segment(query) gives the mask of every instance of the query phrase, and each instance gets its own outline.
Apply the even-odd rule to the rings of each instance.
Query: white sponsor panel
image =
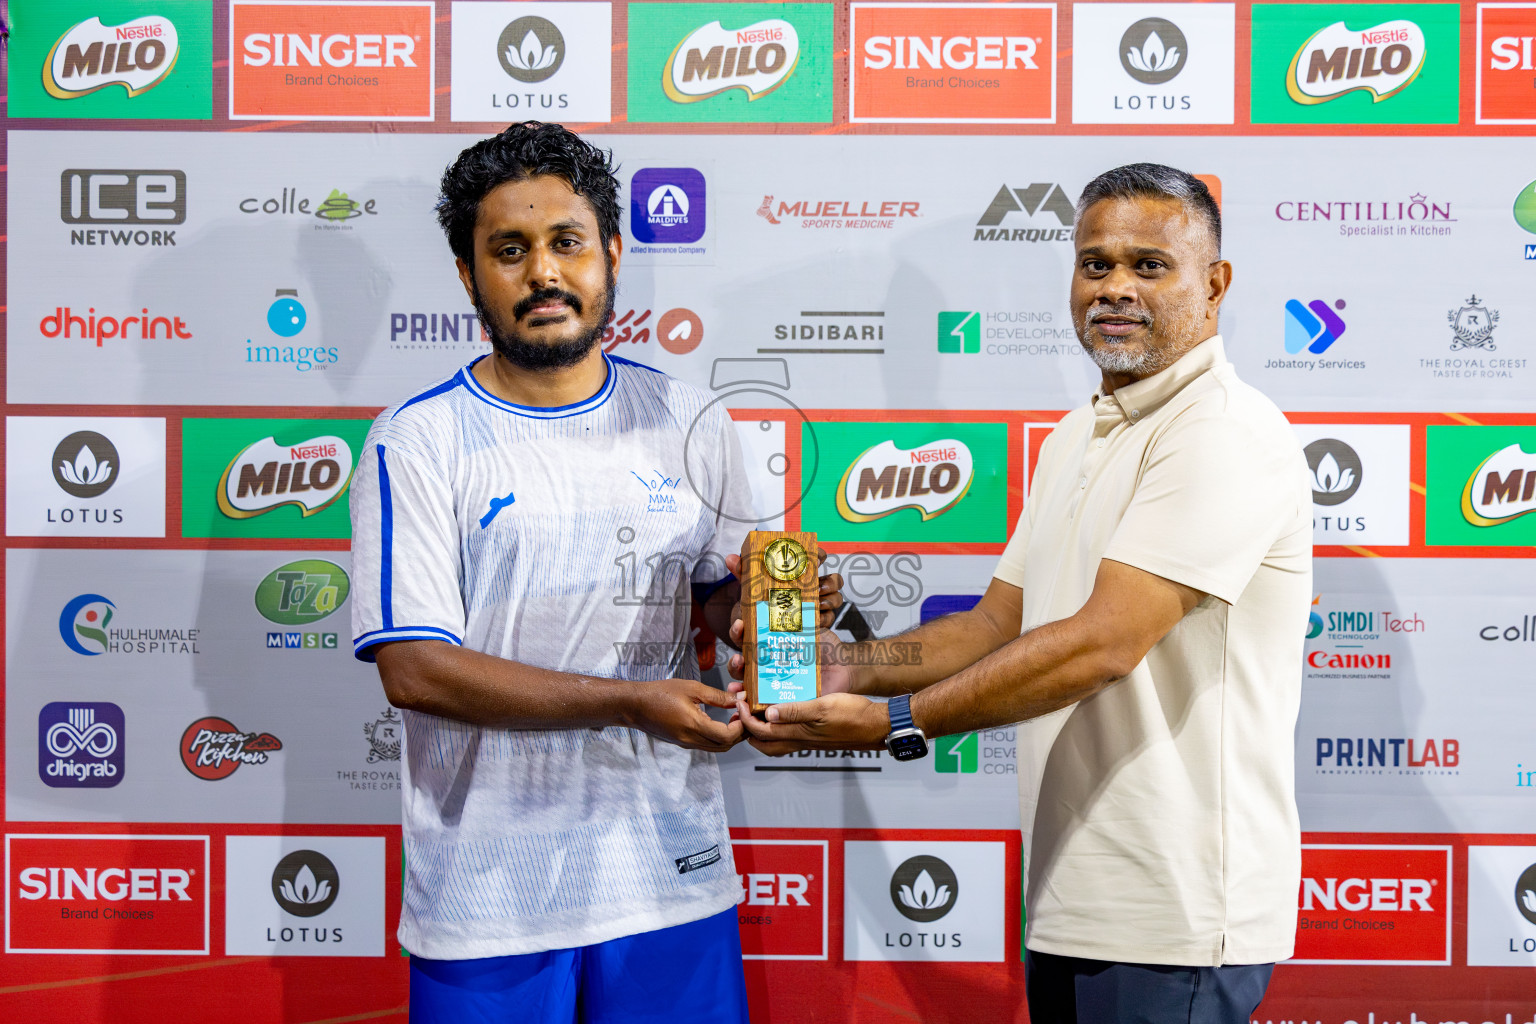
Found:
[[[1292,425],[1308,460],[1313,496],[1314,543],[1320,545],[1405,545],[1409,543],[1410,451],[1410,429],[1407,425],[1309,424]]]
[[[844,843],[844,958],[848,960],[1002,962],[1005,954],[1005,847],[1001,842],[930,841],[871,842],[850,841]]]
[[[452,73],[451,120],[506,123],[532,119],[568,123],[607,122],[611,116],[611,77],[613,62],[611,16],[612,4],[591,2],[549,3],[485,3],[456,1],[452,5]]]
[[[1082,124],[1232,124],[1234,119],[1235,5],[1228,3],[1194,4],[1147,4],[1107,3],[1076,5],[1073,10],[1073,121]]]
[[[105,537],[163,537],[165,532],[166,460],[166,421],[162,418],[74,417],[7,417],[6,506],[7,534],[16,537],[100,536]]]
[[[225,954],[230,955],[279,956],[384,956],[384,870],[385,840],[381,837],[291,836],[231,836],[226,837],[225,864]]]
[[[1536,966],[1536,846],[1474,846],[1468,846],[1467,931],[1467,962],[1469,966]]]

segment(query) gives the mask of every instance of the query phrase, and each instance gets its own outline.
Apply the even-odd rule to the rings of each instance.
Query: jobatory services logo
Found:
[[[543,2],[467,2],[456,0],[452,5],[452,120],[504,122],[529,118],[570,122],[606,122],[611,118],[612,31],[610,2],[572,2],[555,5]]]
[[[108,702],[50,702],[41,709],[38,720],[38,774],[43,784],[57,788],[107,788],[117,786],[124,778],[126,741],[125,716],[120,706]]]
[[[1367,366],[1364,360],[1342,358],[1336,353],[1324,357],[1347,331],[1347,323],[1342,315],[1348,303],[1342,298],[1333,300],[1315,299],[1305,302],[1294,298],[1286,301],[1283,310],[1283,345],[1288,358],[1268,359],[1263,368],[1274,370],[1336,371],[1363,370]]]
[[[270,761],[272,754],[282,749],[283,744],[276,736],[265,732],[242,732],[226,719],[215,716],[205,716],[194,721],[184,730],[179,747],[181,759],[187,770],[196,777],[208,781],[218,781],[229,777],[243,765],[264,765]]]
[[[1295,963],[1352,964],[1448,965],[1451,961],[1451,908],[1453,900],[1451,848],[1430,846],[1304,845]]]
[[[167,954],[202,955],[209,954],[209,861],[207,836],[111,835],[78,834],[62,835],[11,834],[6,836],[6,952]]]
[[[186,419],[183,424],[184,442],[182,471],[183,537],[240,537],[345,538],[350,536],[350,519],[344,500],[370,421],[363,419],[296,420],[269,419]]]
[[[318,3],[311,0],[235,0],[231,5],[230,119],[242,120],[320,120],[427,121],[433,118],[434,6],[431,0],[389,0],[377,3]]]
[[[1312,478],[1314,544],[1373,545],[1405,545],[1409,543],[1410,431],[1407,426],[1364,424],[1293,424]]]
[[[295,372],[323,371],[339,362],[340,355],[338,346],[281,344],[299,336],[308,324],[308,313],[301,301],[297,288],[279,288],[274,291],[275,298],[265,314],[266,327],[278,343],[272,344],[272,338],[245,339],[245,362],[249,365],[265,364]]]
[[[227,836],[225,845],[225,952],[232,955],[297,956],[384,956],[384,839],[378,837],[293,836]]]
[[[849,960],[927,960],[1000,962],[1004,955],[1004,845],[997,842],[961,841],[849,842],[844,843],[844,959]]]
[[[1019,3],[919,5],[907,3],[857,2],[850,4],[850,122],[961,123],[1052,123],[1055,119],[1055,4]]]
[[[642,168],[632,176],[630,189],[631,239],[647,246],[695,243],[704,237],[707,225],[706,181],[703,174],[692,168]]]
[[[10,417],[7,421],[7,523],[10,536],[163,536],[164,525],[165,420],[145,418]]]
[[[126,625],[121,621],[117,604],[101,594],[85,593],[71,598],[62,608],[58,622],[59,637],[68,649],[81,656],[120,655],[198,655],[201,630],[195,626],[161,625]]]
[[[51,0],[47,3],[18,5],[9,37],[9,114],[14,117],[176,119],[207,119],[211,116],[212,74],[211,4],[205,0]]]
[[[168,226],[186,222],[187,186],[185,173],[179,170],[120,170],[71,168],[62,172],[60,180],[60,219],[70,226],[70,245],[101,246],[140,246],[173,247],[176,243],[174,230],[168,230]],[[79,227],[75,225],[102,225],[106,227]]]
[[[738,923],[741,929],[743,960],[826,960],[828,955],[828,842],[824,840],[783,840],[737,839],[731,844],[740,892],[737,903]]]
[[[1235,68],[1235,6],[1229,3],[1179,4],[1104,3],[1073,8],[1074,122],[1089,124],[1232,124]]]
[[[1470,845],[1467,849],[1467,904],[1466,961],[1469,966],[1500,966],[1529,968],[1536,965],[1536,846],[1486,846]]]
[[[1251,118],[1254,123],[1413,124],[1456,124],[1459,114],[1459,6],[1454,4],[1255,4],[1252,13],[1252,77]]]
[[[1061,185],[1056,183],[1033,183],[1025,187],[1001,186],[979,218],[974,229],[973,241],[1006,242],[1070,242],[1075,214],[1074,201]],[[1027,220],[1030,227],[1020,226],[1019,220]]]
[[[1477,18],[1475,118],[1477,124],[1536,124],[1536,90],[1533,86],[1536,67],[1536,3],[1478,3]]]
[[[1430,426],[1426,434],[1426,544],[1433,545],[1525,546],[1536,542],[1536,502],[1536,426]]]
[[[629,5],[628,119],[632,122],[777,122],[826,123],[832,121],[832,62],[833,12],[830,4],[814,3],[637,3]]]

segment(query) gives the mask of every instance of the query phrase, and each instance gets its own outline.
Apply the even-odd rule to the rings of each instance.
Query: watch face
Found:
[[[891,737],[888,741],[888,747],[893,757],[899,761],[913,760],[925,756],[928,752],[928,744],[924,737],[920,734]]]

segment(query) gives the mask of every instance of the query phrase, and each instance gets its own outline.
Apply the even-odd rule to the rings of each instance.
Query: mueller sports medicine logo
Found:
[[[126,738],[123,711],[117,704],[104,702],[52,702],[41,708],[38,721],[38,775],[45,785],[58,788],[104,788],[116,786],[123,779]]]
[[[271,733],[241,732],[229,720],[208,715],[195,721],[185,729],[180,742],[180,755],[186,769],[201,780],[218,781],[228,777],[243,765],[260,765],[268,763],[272,753],[282,749],[282,742]]]
[[[675,103],[693,103],[733,90],[741,90],[749,101],[759,100],[784,84],[794,72],[800,58],[800,40],[794,25],[784,19],[763,20],[734,30],[724,29],[719,21],[713,21],[694,30],[683,38],[668,57],[663,68],[663,91]]]
[[[770,224],[777,225],[787,222],[801,228],[890,229],[896,227],[900,219],[921,217],[920,204],[915,202],[875,199],[831,200],[787,200],[766,194],[755,212]]]
[[[1497,526],[1536,511],[1536,454],[1527,453],[1518,442],[1500,449],[1486,458],[1468,477],[1461,496],[1461,512],[1467,523],[1479,527]]]
[[[842,517],[851,522],[867,522],[882,518],[903,509],[917,509],[924,521],[932,519],[951,509],[964,498],[975,475],[972,452],[962,441],[941,439],[907,450],[898,448],[893,441],[886,440],[860,454],[845,471],[837,492],[837,508]]]
[[[1055,242],[1070,242],[1075,213],[1073,201],[1058,183],[1033,183],[1024,188],[1001,187],[976,223],[973,241]],[[1006,219],[1015,214],[1021,214],[1035,225],[1027,228],[1005,224]]]
[[[186,175],[181,170],[100,170],[71,168],[62,172],[60,180],[60,219],[68,225],[105,225],[101,228],[73,228],[70,233],[72,245],[107,246],[175,246],[175,232],[166,226],[184,223],[186,216]]]
[[[139,95],[164,81],[176,64],[180,49],[175,25],[165,17],[149,14],[115,26],[103,25],[99,17],[94,17],[73,26],[58,39],[43,66],[43,84],[48,94],[58,99],[73,99],[116,85],[121,86],[130,97]]]
[[[295,506],[305,518],[325,509],[345,493],[354,469],[352,450],[345,440],[333,435],[322,435],[291,445],[278,445],[272,435],[251,444],[234,457],[225,469],[217,487],[218,508],[226,517],[237,519],[253,518],[284,506]]]
[[[1415,80],[1424,64],[1427,46],[1424,32],[1416,22],[1397,18],[1363,30],[1352,30],[1342,20],[1323,28],[1303,43],[1293,57],[1286,82],[1287,92],[1293,101],[1308,105],[1321,104],[1355,91],[1366,91],[1376,103],[1398,94]]]
[[[1309,845],[1302,847],[1302,878],[1299,892],[1295,963],[1449,964],[1450,960],[1452,871],[1450,847]]]

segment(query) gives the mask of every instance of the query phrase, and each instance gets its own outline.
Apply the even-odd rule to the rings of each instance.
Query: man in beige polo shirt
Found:
[[[1300,869],[1299,824],[1294,798],[1293,742],[1311,590],[1311,497],[1304,458],[1287,421],[1271,401],[1236,377],[1216,325],[1233,270],[1220,256],[1220,212],[1203,182],[1167,166],[1141,163],[1109,171],[1089,184],[1078,203],[1070,306],[1079,338],[1104,375],[1100,392],[1064,418],[1044,444],[1025,509],[984,597],[974,609],[919,626],[899,639],[921,642],[921,664],[828,670],[828,697],[769,709],[766,724],[742,714],[755,745],[771,754],[806,747],[888,747],[899,757],[922,756],[928,738],[1025,721],[1018,734],[1027,918],[1027,991],[1033,1024],[1144,1021],[1246,1022],[1263,995],[1274,962],[1292,955]]]

